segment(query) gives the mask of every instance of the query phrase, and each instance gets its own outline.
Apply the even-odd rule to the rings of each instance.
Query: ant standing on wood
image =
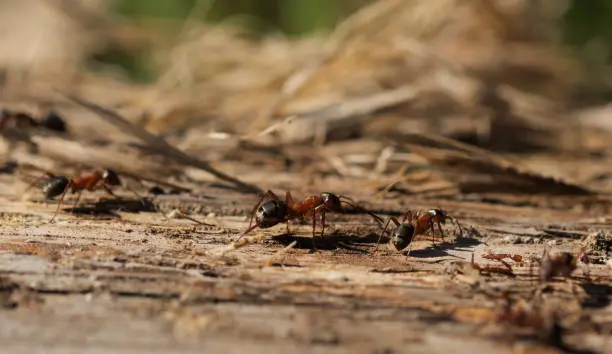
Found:
[[[426,214],[419,216],[417,212],[414,216],[412,211],[405,212],[401,222],[395,217],[390,217],[387,221],[378,239],[375,251],[376,252],[382,238],[391,222],[395,224],[396,228],[391,237],[390,241],[399,252],[410,245],[416,235],[426,233],[430,228],[432,236],[432,242],[435,247],[434,236],[434,224],[437,224],[443,241],[444,241],[444,232],[440,224],[445,224],[447,219],[453,220],[458,227],[461,235],[464,233],[458,221],[439,208],[429,210]],[[410,253],[410,249],[408,249],[408,254]]]
[[[254,208],[251,215],[249,226],[240,236],[239,239],[256,228],[269,228],[281,223],[285,222],[287,226],[287,232],[289,232],[289,221],[295,219],[301,219],[312,216],[312,224],[313,248],[316,249],[315,241],[316,231],[316,217],[317,213],[321,213],[321,226],[322,224],[321,236],[324,235],[326,215],[327,211],[336,213],[343,212],[342,203],[364,211],[364,209],[357,206],[351,198],[344,196],[338,196],[332,193],[326,192],[316,195],[310,196],[299,202],[294,202],[291,193],[287,191],[285,197],[284,201],[277,196],[272,191],[268,190],[260,199]],[[383,220],[373,213],[365,211],[371,216],[379,223]],[[256,223],[253,226],[253,217]]]
[[[550,253],[550,248],[547,244],[540,262],[539,273],[539,277],[541,281],[549,281],[557,276],[565,278],[570,277],[573,272],[577,269],[577,262],[585,252],[583,249],[581,256],[576,257],[576,256],[569,252],[563,252],[552,255]]]
[[[78,193],[72,208],[74,210],[84,190],[92,192],[103,188],[107,193],[114,197],[117,197],[111,190],[110,186],[121,186],[122,184],[118,174],[111,169],[101,170],[97,170],[93,172],[84,174],[74,179],[69,178],[65,176],[56,176],[50,173],[45,173],[47,179],[42,182],[41,187],[46,199],[52,199],[58,196],[61,196],[59,200],[57,208],[50,221],[51,222],[55,219],[68,189],[73,193]]]
[[[0,132],[4,132],[12,128],[19,128],[21,129],[35,127],[42,128],[65,134],[68,130],[67,125],[63,118],[58,115],[55,111],[49,111],[41,117],[34,117],[27,113],[10,111],[5,109],[0,109]]]

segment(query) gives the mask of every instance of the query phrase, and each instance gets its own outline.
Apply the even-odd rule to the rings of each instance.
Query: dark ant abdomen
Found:
[[[42,189],[46,199],[51,199],[62,194],[68,186],[69,182],[68,178],[62,176],[58,176],[50,179],[43,184]]]
[[[47,129],[52,130],[57,132],[66,133],[67,131],[67,127],[66,123],[63,118],[61,118],[55,111],[49,111],[40,121],[40,125]]]
[[[287,206],[285,202],[280,200],[268,200],[262,204],[257,210],[255,215],[255,219],[260,228],[269,228],[276,225],[281,222],[286,221],[287,210]]]
[[[391,242],[395,248],[399,251],[407,247],[412,241],[415,234],[415,227],[411,224],[404,223],[399,226],[396,230],[391,239]]]

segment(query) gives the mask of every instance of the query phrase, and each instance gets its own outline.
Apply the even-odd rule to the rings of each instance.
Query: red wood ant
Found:
[[[395,217],[390,217],[387,221],[377,241],[376,250],[391,221],[395,224],[396,228],[391,237],[390,241],[399,252],[410,245],[416,235],[423,234],[431,229],[432,237],[432,242],[435,246],[434,238],[434,224],[437,224],[443,241],[445,236],[441,224],[445,223],[447,219],[453,220],[457,225],[462,235],[462,229],[457,220],[453,218],[440,208],[430,210],[426,213],[420,216],[417,213],[413,215],[412,211],[405,212],[401,222]],[[411,252],[409,248],[408,254]]]
[[[500,262],[504,267],[496,266],[482,266],[474,262],[474,254],[472,254],[471,264],[472,268],[476,269],[481,273],[498,273],[507,275],[511,276],[515,276],[512,266],[507,262],[503,259],[512,259],[516,263],[522,263],[522,256],[502,253],[494,253],[488,250],[486,254],[482,256],[483,258]]]
[[[51,222],[55,219],[68,189],[73,193],[78,193],[73,205],[73,211],[80,199],[82,192],[86,190],[92,192],[101,189],[103,189],[112,196],[116,197],[110,187],[113,186],[121,186],[122,184],[118,174],[114,171],[110,169],[101,170],[97,170],[93,172],[84,174],[74,179],[69,178],[65,176],[56,176],[48,172],[45,174],[48,178],[42,182],[41,188],[44,194],[46,199],[51,199],[60,196],[57,208],[50,221]]]
[[[27,113],[10,111],[5,109],[0,109],[0,132],[3,132],[12,128],[24,129],[37,127],[62,133],[66,133],[68,129],[65,121],[54,111],[49,111],[40,118],[35,118]]]
[[[580,257],[575,256],[569,252],[564,252],[550,256],[550,248],[547,246],[544,251],[544,253],[540,264],[539,271],[540,281],[550,281],[556,276],[564,277],[569,277],[573,271],[577,269],[577,261]]]
[[[483,258],[497,261],[503,264],[507,269],[512,270],[512,268],[510,264],[503,259],[510,259],[514,261],[516,263],[522,263],[522,256],[517,254],[511,255],[513,254],[497,253],[492,253],[489,249],[486,254],[482,256]]]
[[[285,222],[287,226],[287,230],[289,233],[289,221],[295,219],[301,219],[312,216],[312,226],[313,246],[316,250],[315,240],[316,232],[316,217],[317,213],[321,213],[321,236],[324,235],[325,227],[326,213],[331,212],[339,213],[343,211],[342,203],[346,204],[352,207],[365,211],[364,209],[357,206],[351,198],[344,196],[338,196],[332,193],[326,192],[316,195],[309,196],[299,202],[295,202],[290,192],[286,192],[284,201],[271,191],[269,189],[260,199],[253,209],[250,220],[249,227],[240,235],[239,239],[256,228],[269,228],[281,223]],[[370,215],[381,224],[382,219],[373,213],[366,211]],[[255,219],[255,223],[253,226],[253,219]]]
[[[502,260],[498,260],[504,264],[504,267],[496,266],[482,266],[474,262],[474,255],[472,252],[471,260],[470,264],[472,268],[478,270],[480,274],[487,273],[496,273],[508,275],[514,277],[515,275],[510,265]]]

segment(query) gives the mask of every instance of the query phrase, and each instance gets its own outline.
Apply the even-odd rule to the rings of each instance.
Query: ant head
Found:
[[[336,195],[332,193],[326,192],[325,192],[321,194],[321,198],[323,199],[323,203],[328,210],[334,212],[340,212],[342,209],[341,201],[340,198]]]
[[[437,218],[440,222],[444,223],[446,219],[448,216],[445,211],[444,211],[440,208],[436,208],[428,211],[428,212],[432,217]]]
[[[106,184],[116,186],[122,185],[119,177],[117,173],[111,169],[107,169],[103,171],[102,177]]]

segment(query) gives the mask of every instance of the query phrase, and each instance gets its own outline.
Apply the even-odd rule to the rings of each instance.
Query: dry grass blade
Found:
[[[112,147],[107,147],[104,151],[92,146],[88,146],[78,142],[52,137],[36,136],[31,139],[38,145],[42,155],[77,166],[87,166],[93,168],[110,168],[124,176],[132,178],[136,180],[142,180],[184,192],[189,192],[190,189],[176,184],[161,180],[162,176],[177,175],[180,171],[143,159],[136,154],[132,154],[128,153],[124,150],[118,150]],[[38,164],[27,155],[17,153],[13,154],[21,166],[28,165],[37,166]]]
[[[446,142],[445,146],[425,146],[412,142],[408,143],[397,142],[398,147],[407,149],[424,157],[432,164],[453,175],[461,190],[466,193],[477,192],[513,192],[547,194],[584,195],[594,194],[584,187],[528,171],[517,164],[508,161],[491,152],[477,148],[473,148],[447,138],[433,138],[429,136],[421,136],[414,134],[412,141],[417,141],[422,138],[421,142],[426,141]],[[464,174],[458,178],[457,173]]]
[[[361,124],[367,119],[369,114],[413,100],[418,94],[420,89],[410,86],[403,86],[395,89],[363,97],[347,100],[320,108],[316,108],[310,111],[297,113],[280,124],[276,124],[264,131],[265,133],[269,133],[280,130],[282,139],[287,143],[294,143],[315,138],[323,126],[327,132],[346,128]]]
[[[248,184],[215,169],[206,162],[182,152],[166,142],[163,138],[154,135],[139,127],[132,124],[115,112],[73,95],[67,94],[62,94],[69,100],[92,111],[110,123],[125,131],[130,133],[145,142],[149,151],[153,152],[159,155],[171,158],[176,162],[203,170],[218,178],[219,179],[233,184],[242,191],[252,193],[260,193],[263,191],[256,186]]]

